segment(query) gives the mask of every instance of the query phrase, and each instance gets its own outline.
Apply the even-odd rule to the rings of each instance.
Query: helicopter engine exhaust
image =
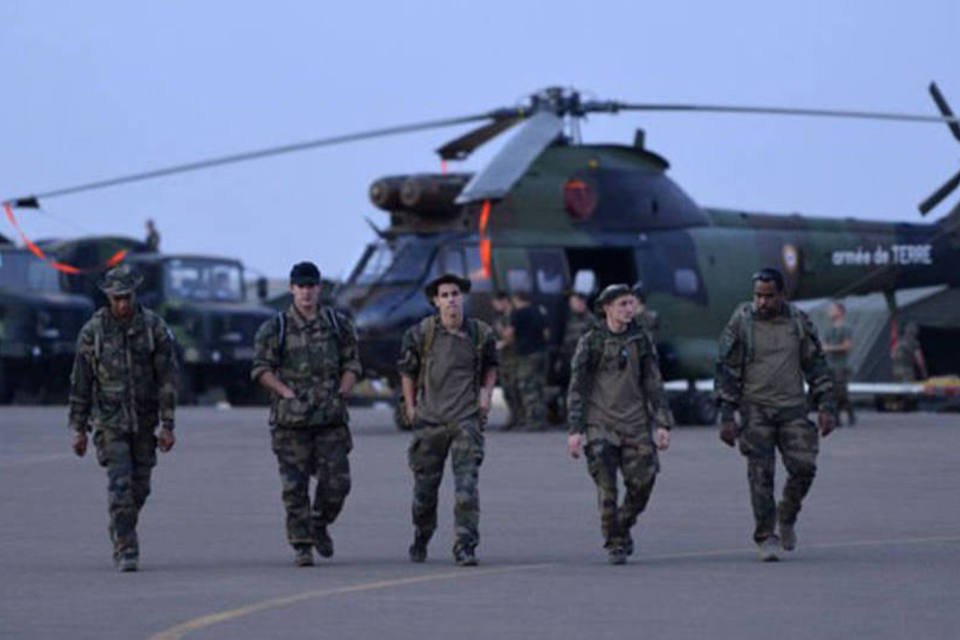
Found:
[[[406,176],[388,176],[372,182],[369,191],[371,202],[380,209],[390,212],[401,210],[425,216],[445,216],[454,215],[460,211],[461,207],[455,203],[455,199],[473,175],[469,173],[452,173],[448,174],[418,174]]]

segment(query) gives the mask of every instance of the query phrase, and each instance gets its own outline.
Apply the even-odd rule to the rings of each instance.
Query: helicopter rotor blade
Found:
[[[960,120],[952,114],[941,116],[907,113],[819,109],[791,108],[759,106],[738,106],[724,105],[649,103],[605,103],[602,110],[610,112],[622,111],[663,111],[706,112],[740,114],[755,114],[844,118],[878,120],[946,123],[957,127]]]
[[[464,160],[476,149],[521,121],[524,117],[521,113],[512,117],[497,119],[492,122],[482,125],[448,142],[435,150],[443,160]]]
[[[946,117],[953,118],[953,121],[948,123],[949,128],[956,139],[960,142],[960,125],[946,100],[939,89],[935,82],[931,82],[929,86],[929,91],[939,110]]]
[[[36,203],[37,200],[96,190],[169,176],[292,153],[328,146],[458,125],[494,118],[501,117],[502,111],[399,125],[310,140],[227,155],[126,175],[47,191],[41,193],[7,199],[2,202],[14,205],[18,203]]]
[[[482,200],[502,198],[526,171],[531,163],[563,132],[564,123],[562,118],[549,111],[539,111],[526,120],[488,164],[472,178],[455,200],[458,205]]]
[[[921,214],[926,215],[952,193],[960,184],[960,171],[958,171],[938,189],[926,199],[920,203],[918,207]]]

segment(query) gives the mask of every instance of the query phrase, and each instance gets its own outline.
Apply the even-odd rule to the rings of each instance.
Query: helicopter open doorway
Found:
[[[594,278],[595,292],[601,290],[608,285],[620,283],[631,285],[637,280],[637,274],[633,249],[628,247],[619,248],[615,247],[604,247],[602,248],[569,248],[565,250],[570,273],[575,277],[578,272],[593,272]]]

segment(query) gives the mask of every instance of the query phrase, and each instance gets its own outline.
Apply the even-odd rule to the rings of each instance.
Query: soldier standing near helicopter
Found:
[[[498,383],[502,391],[509,415],[507,424],[502,429],[508,430],[514,427],[520,418],[521,413],[516,368],[516,354],[511,336],[509,332],[512,307],[509,295],[503,291],[497,291],[492,298],[492,306],[495,313],[494,326],[497,338],[498,364]]]
[[[403,337],[399,368],[407,418],[413,429],[413,435],[408,451],[408,463],[414,475],[412,514],[416,537],[408,552],[412,562],[424,562],[427,556],[427,546],[437,526],[437,497],[447,454],[451,457],[455,488],[455,518],[456,540],[453,550],[454,560],[458,566],[473,566],[477,564],[475,549],[479,541],[478,471],[484,456],[484,427],[497,374],[497,356],[494,332],[490,326],[476,319],[463,317],[464,295],[470,291],[471,282],[453,274],[445,274],[430,282],[425,289],[426,296],[437,312],[407,330]]]

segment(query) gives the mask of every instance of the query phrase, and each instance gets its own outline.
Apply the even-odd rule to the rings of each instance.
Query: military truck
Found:
[[[249,380],[255,331],[263,321],[276,315],[271,308],[249,301],[242,263],[237,259],[202,255],[170,255],[147,251],[145,245],[136,240],[113,237],[75,240],[49,248],[63,261],[105,260],[120,248],[129,250],[124,259],[145,278],[138,292],[138,300],[164,318],[176,338],[181,369],[180,403],[193,404],[201,393],[222,387],[228,402],[237,406],[265,402],[263,392]],[[63,286],[69,291],[86,295],[98,305],[106,303],[103,295],[96,286],[101,274],[90,274],[82,276],[63,276]]]
[[[66,293],[61,290],[57,272],[25,249],[18,247],[0,235],[0,404],[8,404],[16,397],[34,401],[61,401],[65,399],[69,384],[69,373],[75,351],[76,336],[93,311],[93,304],[87,297]]]

